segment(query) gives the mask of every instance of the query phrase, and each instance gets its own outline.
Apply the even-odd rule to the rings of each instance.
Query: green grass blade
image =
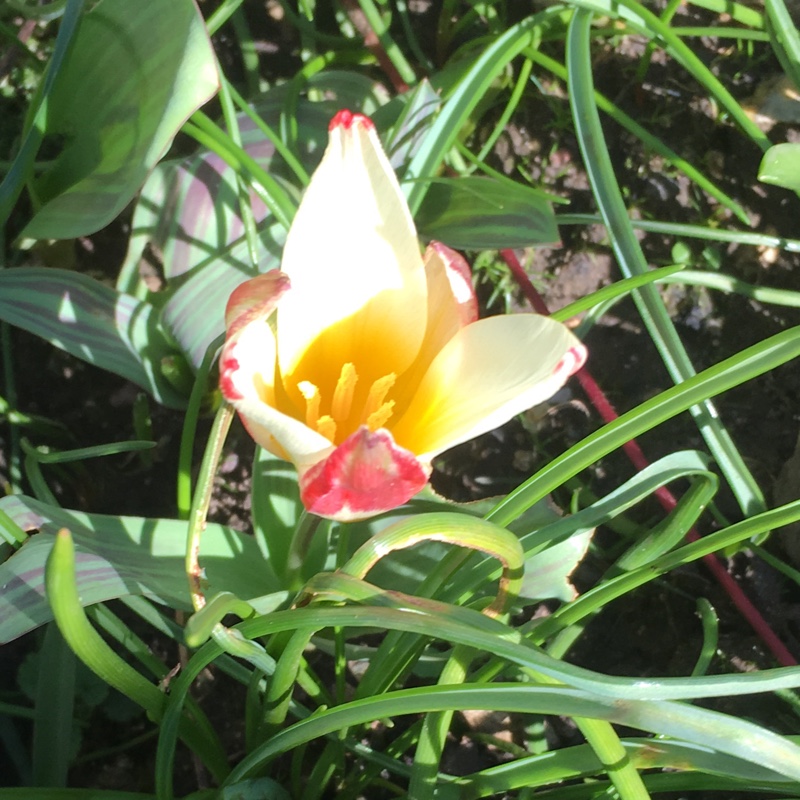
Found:
[[[592,11],[601,16],[624,19],[632,28],[650,38],[657,37],[662,41],[667,52],[686,69],[727,112],[740,128],[764,151],[772,144],[769,139],[747,115],[737,101],[701,60],[681,39],[669,25],[665,25],[657,16],[635,0],[571,0],[572,5]]]
[[[726,207],[740,220],[746,225],[750,225],[750,220],[745,209],[689,162],[669,147],[600,93],[595,90],[594,99],[597,106],[622,127],[641,140],[646,147],[662,156],[683,173],[699,187]],[[567,69],[557,61],[538,51],[526,51],[527,56],[563,80],[567,80]]]
[[[487,518],[505,527],[529,508],[574,476],[623,444],[682,412],[701,401],[717,395],[800,356],[800,327],[795,327],[752,346],[646,401],[569,449],[497,504]]]
[[[784,70],[791,80],[795,87],[800,87],[800,37],[795,22],[783,0],[765,0],[764,5],[767,18],[767,27],[775,54]]]
[[[580,8],[575,13],[569,29],[567,44],[567,61],[570,78],[570,97],[577,135],[595,197],[608,230],[617,259],[626,277],[647,272],[646,260],[632,228],[610,159],[594,99],[593,81],[589,42],[592,13]],[[710,402],[706,398],[690,410],[698,425],[699,429],[744,512],[756,513],[766,507],[763,495]],[[641,288],[633,295],[642,318],[673,380],[677,383],[686,380],[695,374],[694,368],[657,292],[651,284]]]
[[[604,719],[700,744],[751,763],[758,763],[780,774],[800,781],[800,748],[788,739],[749,722],[697,707],[675,703],[642,701],[611,702],[584,692],[562,688],[497,684],[488,686],[428,687],[402,690],[378,697],[359,700],[321,712],[282,731],[244,758],[231,773],[227,783],[235,783],[263,768],[273,758],[316,738],[350,726],[362,724],[385,717],[441,710],[481,709]]]
[[[480,101],[497,75],[507,64],[527,47],[536,28],[548,18],[561,11],[560,6],[531,16],[512,26],[485,49],[448,99],[425,139],[415,154],[405,175],[407,196],[412,215],[418,211],[427,190],[427,180],[436,173],[445,155],[453,145],[464,123]]]

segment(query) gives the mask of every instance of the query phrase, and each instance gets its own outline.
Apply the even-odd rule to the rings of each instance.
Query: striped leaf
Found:
[[[124,377],[149,391],[161,404],[177,408],[183,407],[188,396],[172,386],[162,373],[162,362],[183,357],[159,324],[154,307],[129,295],[118,292],[85,275],[65,270],[32,267],[0,270],[0,319],[29,331],[86,362]]]
[[[0,500],[0,509],[26,531],[38,530],[0,568],[0,644],[12,640],[52,619],[44,588],[44,569],[58,530],[64,527],[69,529],[75,542],[79,593],[84,606],[126,595],[143,595],[176,608],[190,609],[191,605],[184,566],[186,522],[175,520],[104,516],[56,508],[24,496],[8,496]],[[209,523],[202,537],[200,561],[206,573],[206,590],[208,597],[227,590],[244,599],[259,597],[276,590],[276,582],[254,539],[224,526]]]
[[[484,249],[518,248],[559,242],[559,235],[550,202],[540,192],[511,181],[501,181],[486,177],[471,176],[452,179],[437,179],[430,187],[415,219],[420,233],[424,238],[435,239],[457,249],[479,250]]]

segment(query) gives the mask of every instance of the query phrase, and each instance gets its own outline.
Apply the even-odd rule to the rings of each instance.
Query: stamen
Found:
[[[392,415],[395,401],[389,401],[384,403],[375,411],[367,417],[366,424],[369,430],[373,432],[384,426]]]
[[[355,388],[358,378],[354,365],[348,362],[343,365],[334,393],[331,408],[331,417],[341,422],[347,420],[350,414]]]
[[[318,419],[316,426],[317,432],[331,442],[335,442],[336,430],[337,428],[336,423],[332,417],[327,415],[324,415]]]
[[[298,383],[298,389],[306,401],[306,425],[310,428],[317,429],[319,419],[320,403],[320,393],[317,386],[308,381],[302,381]]]
[[[396,376],[393,372],[373,382],[371,387],[365,404],[364,417],[366,424],[371,426],[369,422],[370,417],[381,409],[385,403],[386,396],[396,381]]]
[[[395,401],[386,401],[386,397],[396,380],[396,374],[390,373],[372,383],[365,405],[363,418],[368,428],[373,432],[384,426],[392,415]]]

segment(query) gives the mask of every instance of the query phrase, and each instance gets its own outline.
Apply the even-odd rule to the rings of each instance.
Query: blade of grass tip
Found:
[[[709,555],[704,558],[706,565],[731,598],[734,604],[782,666],[793,666],[797,664],[796,660],[740,587],[715,556]],[[592,405],[607,424],[619,418],[615,410],[586,367],[577,373],[576,377]],[[544,314],[548,313],[547,307],[512,251],[502,251],[513,274],[533,308]],[[622,443],[622,448],[633,465],[640,471],[647,467],[649,463],[634,437]],[[654,494],[667,513],[676,506],[677,502],[670,490],[661,486]],[[688,541],[695,541],[698,537],[696,531],[690,530],[686,537]]]
[[[567,41],[567,60],[569,76],[570,98],[577,135],[593,191],[608,230],[619,265],[626,277],[647,272],[646,260],[630,223],[606,145],[594,99],[590,54],[590,28],[592,13],[583,9],[577,9],[569,26]],[[721,422],[712,403],[708,399],[689,410],[745,515],[757,513],[767,508],[763,494]],[[695,370],[676,332],[658,292],[653,286],[645,286],[632,294],[645,324],[673,380],[678,383],[694,376]]]
[[[717,652],[719,640],[719,618],[712,604],[705,597],[699,597],[696,602],[697,615],[701,618],[703,641],[698,659],[691,673],[693,677],[706,674]]]

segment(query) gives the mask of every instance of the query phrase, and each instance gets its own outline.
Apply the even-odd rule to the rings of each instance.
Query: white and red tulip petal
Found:
[[[232,294],[226,314],[228,333],[220,364],[220,384],[225,398],[234,405],[255,442],[297,466],[302,499],[309,512],[344,521],[368,517],[402,505],[426,485],[432,456],[487,431],[550,396],[583,364],[587,351],[566,327],[543,316],[524,314],[479,320],[469,266],[457,252],[433,242],[422,259],[410,212],[371,122],[362,115],[341,112],[332,120],[329,146],[307,189],[288,236],[281,272],[271,272],[247,282]]]
[[[396,445],[390,433],[385,430],[370,431],[362,426],[333,451],[327,458],[300,475],[301,498],[307,510],[318,515],[342,521],[352,521],[373,516],[400,506],[424,488],[430,471],[410,452]]]
[[[277,346],[269,318],[278,298],[288,287],[288,283],[281,280],[273,273],[268,273],[245,283],[234,292],[227,307],[237,309],[231,316],[229,334],[220,357],[220,386],[223,396],[238,411],[245,426],[254,440],[269,451],[298,465],[310,466],[334,450],[331,442],[298,420],[278,410],[281,387],[275,385]]]
[[[226,338],[230,338],[240,329],[252,321],[269,317],[275,309],[279,300],[290,287],[290,277],[280,270],[274,269],[246,281],[236,288],[229,297],[225,312]]]
[[[415,360],[424,335],[427,312],[425,278],[418,240],[408,206],[371,121],[363,115],[340,112],[331,122],[329,145],[307,188],[287,238],[281,267],[292,280],[292,292],[283,300],[279,313],[279,362],[288,392],[299,402],[295,386],[306,379],[318,386],[320,375],[333,364],[354,363],[364,383],[388,373],[401,373]]]
[[[434,253],[438,256],[449,282],[452,293],[458,307],[462,326],[476,321],[479,317],[479,311],[478,300],[472,282],[472,273],[469,265],[465,258],[457,251],[439,242],[430,241],[424,257],[427,271]]]
[[[546,317],[532,314],[495,316],[478,321],[461,329],[435,357],[402,416],[392,427],[395,440],[425,462],[441,452],[501,425],[517,414],[551,397],[585,361],[586,349],[565,326]]]

